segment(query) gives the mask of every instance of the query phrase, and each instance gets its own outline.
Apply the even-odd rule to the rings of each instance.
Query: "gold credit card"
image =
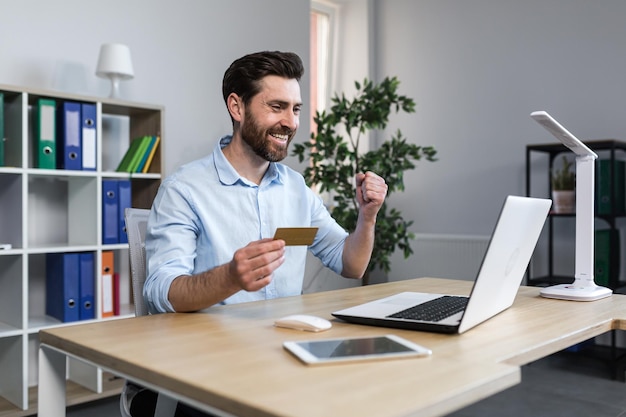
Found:
[[[317,227],[293,227],[289,228],[277,228],[273,240],[281,239],[285,241],[287,246],[291,246],[304,245],[308,246],[312,244],[318,229]]]

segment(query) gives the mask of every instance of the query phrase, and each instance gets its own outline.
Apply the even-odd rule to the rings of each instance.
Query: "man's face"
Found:
[[[245,115],[241,122],[240,130],[242,139],[252,148],[257,155],[271,162],[281,161],[287,156],[288,146],[295,134],[299,125],[299,117],[302,104],[298,80],[274,76],[268,76],[261,80],[261,91],[251,99],[245,108]]]

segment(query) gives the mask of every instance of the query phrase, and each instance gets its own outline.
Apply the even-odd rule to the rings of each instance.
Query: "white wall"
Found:
[[[165,175],[172,173],[178,166],[211,152],[218,138],[233,130],[221,94],[221,84],[224,71],[233,60],[247,53],[262,50],[287,50],[297,52],[309,69],[310,0],[130,0],[110,0],[102,2],[26,0],[22,1],[0,0],[0,83],[97,96],[108,96],[110,83],[94,75],[100,44],[108,42],[121,42],[130,46],[136,78],[121,84],[122,98],[133,101],[165,105],[165,128],[163,146]],[[311,291],[355,284],[353,280],[339,280],[313,257],[308,265],[305,289]],[[305,106],[296,142],[308,139],[310,128],[309,109]],[[301,83],[303,103],[309,103],[309,76],[306,71]],[[297,169],[301,169],[296,158],[290,157],[285,162]]]
[[[94,75],[100,44],[108,42],[120,42],[130,45],[136,78],[121,84],[122,98],[134,101],[165,105],[165,127],[163,147],[166,174],[171,173],[180,165],[210,152],[219,137],[232,130],[221,94],[222,74],[233,60],[246,53],[262,50],[289,50],[299,53],[308,69],[309,55],[309,0],[130,0],[108,0],[104,2],[26,0],[22,1],[0,0],[0,83],[106,97],[109,92],[109,82]],[[308,138],[309,117],[302,117],[300,132],[296,140]],[[307,73],[301,83],[304,102],[308,102],[309,79]]]
[[[433,145],[439,150],[439,162],[423,164],[406,175],[407,191],[390,199],[407,217],[415,221],[413,231],[423,233],[490,235],[504,195],[510,194],[525,195],[525,145],[533,143],[554,142],[554,138],[528,117],[532,110],[547,110],[580,139],[603,138],[626,139],[626,24],[626,2],[619,0],[592,2],[585,0],[375,0],[376,75],[380,79],[388,75],[397,75],[401,81],[400,92],[414,98],[417,103],[416,114],[394,118],[391,129],[400,128],[411,141],[423,145]],[[418,266],[396,254],[392,266],[392,278],[413,277]]]
[[[394,118],[391,129],[399,127],[414,143],[437,146],[440,160],[434,164],[424,163],[406,175],[406,192],[390,199],[414,224],[415,233],[489,235],[504,195],[524,193],[524,153],[526,144],[554,141],[527,116],[532,110],[547,109],[580,138],[623,138],[626,124],[624,99],[626,90],[626,2],[619,0],[524,0],[341,0],[344,17],[339,28],[347,41],[340,45],[338,91],[348,91],[356,80],[396,75],[402,80],[401,91],[417,100],[417,113]],[[94,76],[99,46],[105,42],[124,42],[132,49],[136,78],[122,84],[122,95],[128,100],[162,104],[166,109],[164,153],[166,175],[177,167],[210,151],[218,137],[231,130],[220,91],[222,74],[232,60],[248,52],[264,49],[292,50],[300,54],[308,68],[309,0],[144,0],[95,2],[27,0],[0,0],[0,83],[106,96],[109,90],[108,82]],[[416,265],[396,254],[391,271],[396,278],[414,276]],[[309,118],[303,116],[297,140],[308,138]],[[304,75],[302,91],[304,102],[308,102],[308,75]],[[286,162],[297,168],[294,157]]]

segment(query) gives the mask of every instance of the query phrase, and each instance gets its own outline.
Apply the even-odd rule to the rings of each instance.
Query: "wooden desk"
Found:
[[[612,329],[626,330],[626,296],[618,295],[594,302],[572,302],[540,298],[538,288],[522,287],[512,308],[462,335],[446,335],[348,324],[333,318],[333,329],[319,333],[302,332],[273,327],[273,319],[287,314],[308,313],[332,319],[331,311],[405,290],[469,294],[471,282],[424,278],[216,308],[207,314],[165,314],[57,328],[40,332],[39,416],[64,416],[64,354],[69,354],[212,411],[216,408],[238,416],[348,416],[379,416],[389,417],[446,414],[503,390],[520,382],[520,366]],[[379,335],[393,333],[433,349],[432,357],[313,367],[306,367],[281,347],[284,340],[305,340],[345,336]]]

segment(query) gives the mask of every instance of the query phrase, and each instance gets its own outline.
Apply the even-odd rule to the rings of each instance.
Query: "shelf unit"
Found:
[[[10,243],[11,249],[0,249],[0,387],[0,413],[35,413],[32,397],[36,391],[38,368],[39,329],[76,324],[62,322],[46,315],[46,253],[93,252],[95,267],[95,321],[131,317],[134,311],[128,261],[128,244],[102,244],[102,181],[109,179],[130,179],[132,190],[132,207],[149,208],[161,182],[164,110],[162,106],[129,102],[115,99],[92,97],[4,85],[0,85],[0,92],[4,97],[4,165],[0,167],[0,243]],[[96,108],[96,171],[35,168],[35,111],[39,98],[52,99],[58,103],[68,101],[94,104]],[[161,135],[161,141],[147,173],[122,173],[114,171],[133,139],[145,135]],[[113,395],[102,370],[68,358],[70,384],[87,388],[71,400],[75,403],[94,399],[94,395]],[[120,312],[118,316],[102,318],[102,255],[103,251],[113,251],[115,260],[115,270],[119,275]],[[113,390],[121,388],[118,383]]]
[[[591,140],[583,142],[599,156],[596,164],[595,189],[596,193],[595,228],[609,230],[610,241],[609,248],[609,282],[601,284],[615,290],[626,285],[620,273],[621,263],[625,261],[620,246],[626,245],[626,241],[620,238],[620,233],[625,229],[623,221],[626,217],[626,211],[618,206],[616,195],[617,161],[626,160],[626,142],[610,139],[604,140]],[[537,273],[534,267],[537,259],[533,259],[527,275],[527,284],[545,286],[557,284],[569,283],[573,282],[573,269],[571,275],[557,270],[557,259],[565,257],[568,265],[574,266],[574,246],[563,249],[557,240],[559,233],[568,235],[567,241],[573,245],[575,234],[575,214],[559,214],[551,212],[548,218],[545,232],[547,243],[538,245],[538,250],[533,258],[542,258],[544,273]],[[555,160],[562,154],[572,159],[576,156],[561,143],[549,144],[527,145],[526,150],[526,196],[549,197],[551,193],[550,173],[553,169]],[[608,160],[610,169],[608,170],[609,210],[598,211],[598,196],[599,184],[598,165],[600,160]],[[622,189],[619,193],[625,194],[626,190]]]

